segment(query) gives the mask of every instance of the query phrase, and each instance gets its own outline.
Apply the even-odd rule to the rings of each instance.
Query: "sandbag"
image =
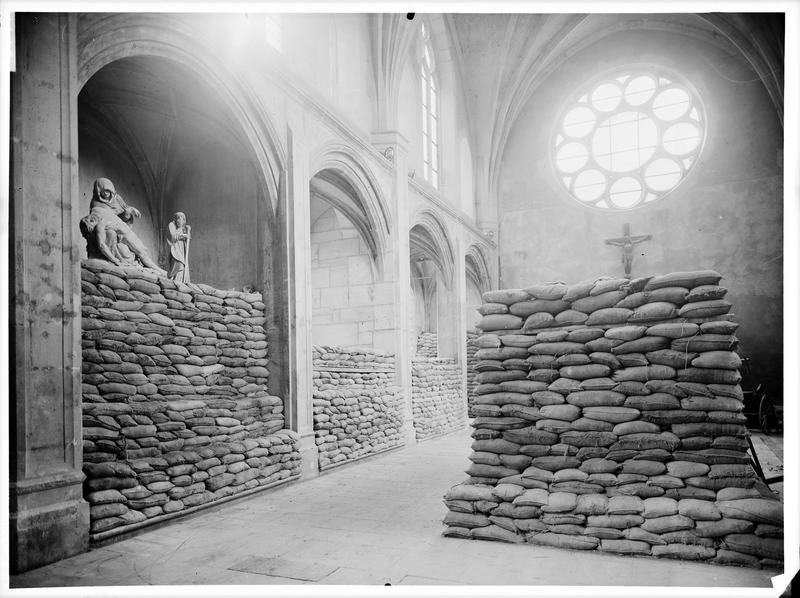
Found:
[[[625,342],[613,348],[611,352],[618,356],[633,353],[645,353],[670,347],[671,340],[665,337],[651,336],[644,336],[637,339]]]
[[[738,369],[741,365],[742,361],[738,354],[732,351],[709,351],[703,353],[691,360],[691,366],[698,368],[714,368],[734,370]]]
[[[584,515],[598,515],[605,514],[607,509],[608,499],[605,495],[590,493],[588,494],[582,494],[577,497],[574,513]]]
[[[648,329],[646,326],[623,326],[621,327],[610,328],[605,331],[604,336],[607,338],[616,339],[624,341],[631,341],[643,337]]]
[[[501,406],[507,404],[514,404],[526,406],[534,406],[534,401],[531,395],[526,393],[510,392],[502,392],[478,395],[474,399],[474,404],[491,405],[496,405]]]
[[[660,534],[676,531],[692,529],[695,523],[689,518],[678,514],[661,517],[656,517],[648,519],[641,525],[642,529],[649,532]]]
[[[476,347],[481,348],[489,348],[500,347],[501,343],[500,339],[497,335],[491,334],[480,334],[474,341]]]
[[[467,528],[474,528],[486,526],[490,524],[488,517],[482,514],[476,514],[462,513],[449,510],[444,519],[444,523],[449,526],[453,526]]]
[[[709,301],[723,299],[727,292],[726,288],[715,285],[701,285],[692,289],[688,294],[686,298],[686,302]]]
[[[607,552],[622,554],[630,554],[649,555],[651,551],[650,544],[642,541],[623,539],[602,539],[600,543],[600,550]]]
[[[512,334],[504,334],[504,335],[496,337],[498,341],[503,346],[510,347],[527,348],[536,342],[536,337],[530,335]]]
[[[610,432],[596,431],[585,431],[570,430],[563,432],[560,436],[561,442],[567,444],[578,447],[594,447],[609,446],[617,441],[617,436]]]
[[[768,558],[778,560],[783,560],[783,540],[776,538],[765,538],[756,536],[752,534],[732,534],[725,537],[723,544],[723,548],[746,554],[750,554],[762,558]]]
[[[741,380],[741,375],[737,370],[715,369],[710,369],[690,367],[685,369],[678,370],[676,379],[679,381],[684,381],[699,382],[709,384],[718,384],[737,385]]]
[[[700,352],[720,350],[725,351],[730,351],[735,349],[738,344],[738,340],[734,335],[704,333],[691,337],[674,339],[671,344],[671,349],[682,352]]]
[[[511,502],[527,490],[520,486],[512,484],[508,484],[498,483],[492,490],[492,493],[495,499]]]
[[[623,405],[626,399],[625,395],[618,392],[607,390],[580,390],[567,394],[566,401],[570,404],[583,408],[594,407],[619,407]]]
[[[587,343],[600,338],[604,336],[604,330],[601,328],[580,328],[575,330],[571,330],[568,334],[565,340],[572,342]]]
[[[620,515],[593,515],[587,516],[587,526],[602,527],[607,527],[619,529],[623,529],[639,526],[645,521],[644,517],[639,514],[624,514]]]
[[[561,326],[566,326],[582,324],[587,321],[589,315],[576,310],[570,309],[562,312],[555,316],[555,324]]]
[[[678,512],[678,502],[673,499],[661,496],[644,499],[644,510],[642,514],[646,519],[650,519],[660,517],[665,517],[677,514]]]
[[[533,381],[525,380],[512,380],[510,381],[504,381],[500,383],[500,389],[505,392],[526,393],[530,393],[545,390],[547,385]]]
[[[519,289],[507,289],[505,290],[498,290],[486,291],[481,296],[483,303],[501,303],[507,305],[529,300],[531,297],[526,291]]]
[[[463,539],[471,539],[472,537],[470,528],[455,526],[448,526],[443,532],[444,537],[451,537]]]
[[[694,318],[703,318],[720,316],[729,312],[732,306],[730,302],[720,299],[705,301],[699,301],[685,304],[678,312],[679,317]]]
[[[538,343],[532,346],[528,349],[529,353],[536,355],[564,355],[570,353],[588,353],[588,352],[584,344],[565,341],[560,342],[550,343]]]
[[[673,286],[669,287],[661,287],[657,289],[650,290],[644,292],[648,302],[667,302],[679,306],[685,303],[689,294],[689,290],[684,287],[678,286]]]
[[[700,270],[698,271],[682,272],[675,272],[664,275],[654,277],[644,286],[645,290],[652,290],[660,288],[676,286],[684,287],[690,290],[698,286],[705,285],[717,285],[723,276],[714,270]]]
[[[593,550],[598,547],[600,540],[593,537],[545,532],[543,533],[531,533],[526,535],[526,541],[531,544],[561,548],[581,550]]]
[[[516,330],[522,327],[523,322],[521,318],[508,314],[492,314],[488,315],[484,315],[475,327],[485,331],[508,330]]]
[[[569,456],[562,456],[548,455],[550,456],[535,457],[532,462],[532,465],[538,468],[554,472],[562,469],[573,468],[577,468],[580,466],[580,462],[577,458]]]
[[[722,515],[726,517],[730,517],[738,519],[743,519],[757,523],[766,523],[776,525],[783,525],[783,510],[781,502],[776,500],[753,498],[745,498],[736,500],[718,501],[717,505]]]
[[[747,534],[753,531],[757,525],[754,522],[735,518],[724,517],[715,521],[697,521],[695,525],[695,531],[698,536],[710,538],[718,538],[726,536],[730,534]]]
[[[613,432],[614,425],[608,422],[586,418],[580,418],[570,423],[572,430],[584,432]]]
[[[611,373],[611,368],[607,366],[599,364],[590,364],[586,365],[574,365],[563,367],[559,369],[559,375],[563,377],[570,378],[576,380],[585,380],[595,378],[601,378],[607,376]]]
[[[549,494],[547,504],[542,506],[542,513],[560,513],[572,511],[576,507],[577,501],[577,495],[565,492],[552,492]]]
[[[664,463],[657,461],[631,459],[622,463],[622,474],[638,474],[648,477],[656,475],[660,475],[666,472],[666,466]]]
[[[551,445],[558,441],[558,435],[554,433],[539,429],[534,426],[525,427],[513,430],[506,430],[503,434],[503,438],[518,445],[529,445],[533,444],[546,445]]]
[[[675,351],[671,349],[663,349],[655,351],[647,352],[645,356],[650,363],[668,366],[675,369],[686,368],[692,365],[692,360],[699,354]]]
[[[616,307],[608,307],[591,312],[586,321],[586,325],[591,326],[622,324],[628,321],[633,312],[628,309]]]
[[[668,366],[660,365],[645,366],[631,367],[617,370],[613,373],[612,379],[618,382],[633,381],[645,382],[655,379],[671,379],[676,377],[676,370]],[[715,372],[718,370],[705,370]]]
[[[627,295],[622,291],[609,291],[597,295],[585,297],[571,301],[571,309],[589,314],[601,309],[611,308]]]
[[[582,281],[569,285],[562,298],[565,301],[571,302],[588,296],[596,283],[596,279]]]
[[[472,530],[472,538],[481,540],[498,541],[513,543],[523,543],[524,541],[523,537],[517,534],[496,525],[491,525],[484,527],[476,528]]]
[[[611,515],[642,514],[644,510],[644,501],[638,497],[630,496],[614,496],[609,499],[608,506],[608,514]]]
[[[524,318],[537,313],[546,313],[554,316],[561,312],[570,308],[570,304],[564,301],[558,300],[551,300],[533,299],[533,300],[516,303],[512,305],[508,309],[511,314]]]
[[[694,336],[698,334],[700,330],[699,324],[684,322],[678,322],[674,323],[666,323],[658,324],[648,327],[646,335],[659,336],[674,339]]]
[[[607,377],[602,377],[598,378],[593,378],[582,380],[579,387],[583,390],[611,390],[617,386],[617,382]]]
[[[504,314],[509,313],[509,309],[508,305],[500,303],[483,303],[477,310],[481,315]]]
[[[640,416],[640,411],[629,407],[596,406],[594,407],[585,407],[583,410],[583,416],[590,419],[595,419],[612,423],[618,423],[635,420]]]
[[[641,322],[649,322],[672,319],[677,315],[678,311],[674,304],[664,301],[659,301],[645,304],[635,309],[628,319],[628,322],[634,323]]]
[[[678,513],[697,521],[712,521],[719,520],[723,517],[715,504],[708,501],[687,498],[678,501]]]
[[[542,406],[558,404],[563,404],[566,400],[563,394],[549,390],[544,390],[531,393],[531,398],[536,406],[542,407]]]
[[[580,417],[581,411],[579,407],[569,404],[563,404],[561,405],[554,405],[544,406],[540,408],[540,415],[545,418],[549,418],[567,421],[570,422]]]
[[[522,332],[525,333],[535,330],[549,327],[555,323],[555,319],[551,314],[544,312],[538,312],[528,316],[525,321],[522,327]]]
[[[535,298],[545,300],[560,300],[568,290],[568,286],[560,282],[553,282],[555,283],[538,284],[529,286],[524,289],[528,294]]]

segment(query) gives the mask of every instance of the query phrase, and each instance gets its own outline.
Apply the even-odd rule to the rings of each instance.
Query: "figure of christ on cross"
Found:
[[[622,262],[624,266],[625,277],[631,279],[631,274],[633,258],[633,246],[644,241],[653,239],[651,234],[646,235],[630,236],[630,223],[625,223],[623,229],[623,237],[615,238],[605,240],[605,244],[621,247],[622,251]]]

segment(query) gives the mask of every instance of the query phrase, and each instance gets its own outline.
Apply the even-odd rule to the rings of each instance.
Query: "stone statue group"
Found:
[[[134,219],[141,216],[139,210],[126,204],[122,197],[116,193],[113,183],[107,178],[98,178],[94,182],[89,214],[80,220],[80,229],[87,242],[87,253],[89,258],[105,259],[117,265],[128,266],[140,265],[155,270],[160,274],[178,282],[190,283],[188,254],[191,237],[191,228],[186,222],[186,218],[183,212],[176,212],[168,225],[166,240],[170,248],[168,272],[162,269],[153,259],[145,245],[131,228]]]

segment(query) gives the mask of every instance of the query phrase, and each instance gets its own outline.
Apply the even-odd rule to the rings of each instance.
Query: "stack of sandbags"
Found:
[[[480,332],[474,330],[467,331],[466,346],[466,353],[467,375],[466,377],[467,391],[468,417],[473,417],[472,407],[474,402],[477,372],[475,368],[477,364],[478,360],[476,356],[478,349],[476,342]]]
[[[222,498],[255,487],[299,475],[300,463],[296,434],[284,429],[283,400],[268,393],[267,342],[264,327],[264,305],[260,294],[217,290],[207,286],[177,283],[147,270],[117,267],[108,262],[93,259],[82,262],[82,321],[83,453],[86,497],[90,504],[91,532],[96,534],[163,515]]]
[[[416,356],[421,357],[436,358],[438,354],[438,335],[434,332],[420,332],[417,338],[417,349]]]
[[[401,430],[403,424],[402,399],[395,386],[394,356],[383,352],[360,348],[353,349],[314,346],[314,385],[313,404],[315,440],[319,454],[319,468],[323,469],[368,455],[402,445]],[[336,359],[323,359],[334,354]]]
[[[606,277],[569,286],[556,283],[485,293],[478,356],[472,454],[468,480],[447,493],[446,535],[724,563],[778,567],[782,558],[782,504],[756,476],[749,463],[735,329],[718,272],[701,271],[629,280]]]
[[[312,351],[312,359],[315,367],[338,368],[348,369],[359,368],[394,371],[395,365],[395,355],[388,351],[363,347],[334,347],[323,345],[314,345]]]
[[[463,428],[466,422],[466,414],[467,408],[461,376],[461,368],[454,360],[447,358],[418,358],[412,360],[412,395],[413,421],[417,440],[423,440],[438,436]]]

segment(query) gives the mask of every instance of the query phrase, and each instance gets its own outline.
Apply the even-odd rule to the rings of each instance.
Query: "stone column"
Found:
[[[388,265],[391,269],[394,286],[394,300],[396,371],[396,383],[403,398],[404,431],[403,436],[406,444],[413,444],[415,440],[413,417],[411,369],[412,348],[416,341],[411,330],[412,308],[410,292],[411,284],[409,237],[408,142],[402,134],[397,131],[386,131],[373,135],[373,143],[382,151],[392,146],[395,166],[390,198],[392,214],[392,227],[391,234],[393,245],[392,263]]]
[[[313,420],[312,308],[310,218],[310,183],[308,157],[308,149],[303,137],[301,115],[290,115],[288,141],[289,164],[286,230],[289,281],[288,300],[290,335],[288,346],[290,364],[290,416],[291,428],[300,434],[300,450],[304,477],[314,477],[319,475],[318,453],[314,438]]]
[[[10,571],[20,572],[71,556],[88,549],[89,509],[82,496],[81,366],[80,281],[78,251],[78,215],[72,211],[78,200],[76,15],[16,14],[16,71],[11,78],[11,169],[12,195],[10,219],[15,261],[10,271],[14,319],[10,349],[10,376],[13,395],[10,402]]]
[[[464,258],[460,239],[453,235],[453,253],[455,257],[452,279],[448,287],[441,287],[437,307],[439,356],[455,359],[460,362],[464,361],[463,351],[465,335],[465,316],[466,290]]]

